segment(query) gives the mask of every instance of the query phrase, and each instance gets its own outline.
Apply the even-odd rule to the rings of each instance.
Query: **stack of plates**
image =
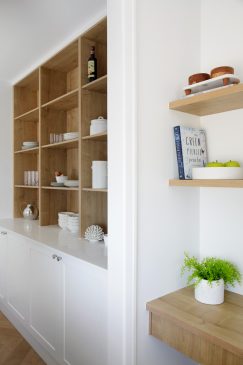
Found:
[[[65,182],[64,180],[64,185],[67,187],[78,187],[79,185],[79,180],[66,180]]]
[[[64,141],[75,139],[79,137],[79,132],[70,132],[68,133],[64,133],[63,136]]]
[[[58,223],[59,227],[61,227],[63,229],[67,229],[68,227],[68,219],[69,215],[74,214],[71,212],[59,212],[58,215]]]
[[[68,223],[67,228],[73,233],[78,233],[79,231],[79,214],[72,214],[68,215]]]
[[[39,145],[40,144],[36,141],[25,141],[27,142],[23,142],[22,149],[22,150],[38,147]]]

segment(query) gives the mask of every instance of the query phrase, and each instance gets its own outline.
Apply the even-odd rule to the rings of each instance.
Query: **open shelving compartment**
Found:
[[[243,108],[243,84],[237,84],[208,91],[208,92],[197,94],[170,102],[169,107],[172,110],[183,112],[198,116],[205,116]],[[212,179],[202,180],[194,180],[172,179],[168,181],[170,186],[191,187],[211,187],[234,188],[243,188],[243,180],[222,180],[220,179],[216,180]]]
[[[39,208],[39,225],[55,225],[58,221],[58,211],[72,211],[80,214],[81,236],[89,225],[100,224],[107,233],[107,189],[92,189],[92,180],[91,165],[93,160],[107,160],[107,133],[101,133],[90,137],[90,121],[100,116],[107,117],[107,20],[103,19],[67,46],[14,86],[14,217],[21,217],[24,203],[33,203]],[[98,79],[88,84],[87,71],[87,63],[90,53],[90,46],[95,46],[98,63]],[[51,186],[51,182],[55,180],[55,173],[58,169],[71,180],[79,180],[79,187],[72,188]],[[24,186],[24,171],[35,171],[39,172],[39,186]],[[78,138],[51,143],[50,134],[62,135],[71,132],[78,132]],[[22,141],[33,141],[39,141],[39,147],[22,151]]]

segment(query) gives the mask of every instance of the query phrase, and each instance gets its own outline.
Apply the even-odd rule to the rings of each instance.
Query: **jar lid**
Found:
[[[100,123],[106,123],[107,121],[107,119],[106,119],[101,116],[100,116],[96,119],[91,120],[91,124],[93,123],[100,122],[98,123],[102,122]]]

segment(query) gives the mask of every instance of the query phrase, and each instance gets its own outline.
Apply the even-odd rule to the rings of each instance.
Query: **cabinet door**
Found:
[[[65,269],[64,278],[64,292],[65,294],[64,301],[64,364],[71,365],[107,365],[107,272],[92,265],[80,261],[77,265],[70,262],[65,262],[64,269]]]
[[[51,353],[53,357],[57,359],[61,358],[61,302],[62,296],[61,292],[62,278],[62,261],[57,261],[57,257],[48,249],[36,247],[34,245],[31,247],[30,260],[30,268],[31,272],[30,283],[30,324],[31,332],[40,343]]]
[[[7,303],[11,310],[15,312],[19,319],[24,322],[28,321],[29,289],[29,241],[26,239],[14,234],[10,233],[8,234],[7,255]]]
[[[3,229],[0,228],[0,300],[3,301],[5,300],[6,294],[6,270],[7,250],[7,232]]]

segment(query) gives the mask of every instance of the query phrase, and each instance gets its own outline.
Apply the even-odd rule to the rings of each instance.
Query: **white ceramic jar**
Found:
[[[101,116],[100,115],[97,119],[91,120],[90,131],[90,135],[93,135],[101,133],[107,132],[107,120],[105,119]]]
[[[107,175],[108,177],[108,172],[107,161],[92,161],[92,188],[97,189],[107,189],[108,185],[108,180]]]

